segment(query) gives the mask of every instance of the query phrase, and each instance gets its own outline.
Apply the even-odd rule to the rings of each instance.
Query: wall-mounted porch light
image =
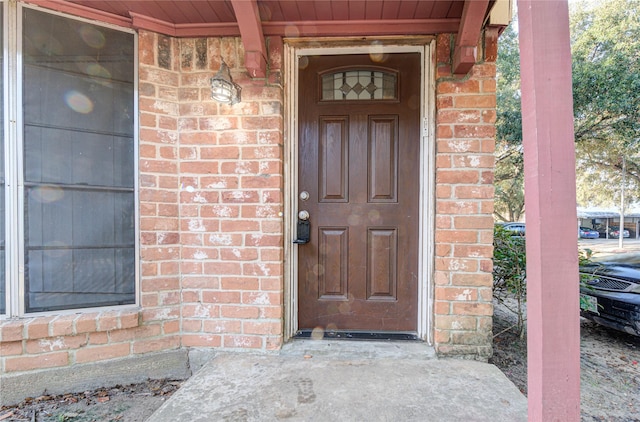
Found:
[[[225,62],[222,61],[221,66],[217,74],[210,79],[212,93],[211,95],[213,99],[219,102],[232,105],[240,102],[241,92],[241,87],[232,80],[229,69]]]

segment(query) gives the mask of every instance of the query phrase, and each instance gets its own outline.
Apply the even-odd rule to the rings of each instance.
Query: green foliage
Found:
[[[524,174],[523,169],[520,82],[520,69],[518,35],[511,25],[505,29],[500,39],[497,63],[497,76],[496,165],[494,182],[495,192],[495,204],[494,213],[499,220],[506,221],[519,221],[524,212]]]
[[[570,13],[575,138],[577,158],[577,196],[579,205],[613,206],[618,204],[622,171],[621,156],[626,158],[626,181],[627,197],[640,198],[640,84],[640,0],[594,0],[572,3]],[[500,220],[517,221],[524,211],[523,190],[522,130],[521,123],[519,54],[517,33],[511,24],[500,37],[498,61],[496,163],[496,217]]]
[[[513,233],[497,225],[494,230],[494,247],[493,292],[494,298],[505,305],[505,307],[517,315],[517,323],[513,328],[517,329],[521,337],[525,335],[526,271],[526,255],[525,238],[521,236],[513,236]]]
[[[637,152],[640,139],[640,3],[636,0],[609,0],[604,1],[577,4],[571,14],[572,55],[575,136],[576,142],[578,183],[577,187],[578,203],[583,206],[596,205],[612,206],[619,203],[618,193],[622,177],[622,155],[626,160],[626,188],[629,196],[640,197],[640,157]]]

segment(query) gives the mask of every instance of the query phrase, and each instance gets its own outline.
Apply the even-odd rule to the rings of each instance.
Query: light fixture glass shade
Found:
[[[212,93],[211,98],[219,102],[232,105],[240,102],[241,92],[241,87],[232,80],[229,69],[225,62],[222,61],[221,66],[217,74],[210,80]]]

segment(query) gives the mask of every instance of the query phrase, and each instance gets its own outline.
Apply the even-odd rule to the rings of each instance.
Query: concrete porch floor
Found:
[[[421,343],[401,342],[329,341],[297,340],[285,345],[279,354],[261,355],[242,353],[220,353],[192,377],[160,408],[149,418],[149,422],[205,421],[447,421],[527,421],[527,400],[498,368],[489,364],[468,360],[438,359],[431,348]]]

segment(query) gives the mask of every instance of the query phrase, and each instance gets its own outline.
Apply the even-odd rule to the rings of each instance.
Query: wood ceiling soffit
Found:
[[[266,61],[267,55],[265,42],[257,2],[256,0],[231,0],[244,47],[245,53],[245,65],[251,77],[256,78],[264,78],[266,75]]]
[[[453,73],[457,75],[466,75],[471,69],[475,63],[477,58],[477,47],[481,31],[487,12],[489,4],[489,0],[476,0],[472,1],[465,1],[459,28],[456,39],[453,56]]]

